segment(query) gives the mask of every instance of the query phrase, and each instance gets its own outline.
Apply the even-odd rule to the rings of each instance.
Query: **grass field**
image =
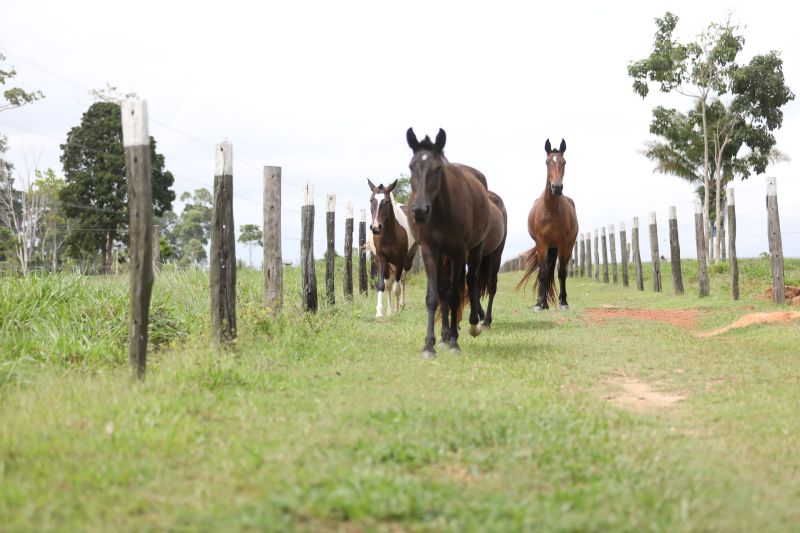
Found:
[[[215,354],[210,348],[206,273],[165,271],[157,277],[153,308],[153,347],[145,383],[132,383],[126,364],[126,279],[67,276],[0,280],[0,531],[260,530],[269,531],[643,531],[790,531],[800,527],[800,322],[751,326],[706,339],[693,334],[723,326],[750,312],[776,310],[760,293],[770,285],[766,260],[742,261],[742,301],[730,302],[725,267],[714,267],[711,297],[697,299],[693,263],[685,262],[686,296],[672,296],[668,265],[663,264],[665,293],[653,294],[647,279],[644,292],[578,279],[568,280],[571,310],[531,313],[532,295],[512,290],[520,273],[502,275],[493,329],[474,339],[462,334],[460,357],[441,350],[433,362],[418,357],[424,338],[424,278],[412,279],[404,313],[376,322],[373,295],[309,315],[299,310],[298,272],[287,271],[287,309],[274,321],[260,308],[261,273],[242,270],[239,277],[239,339],[233,351]],[[691,314],[685,328],[661,321],[597,315],[620,308]],[[800,285],[800,260],[787,261],[786,284]]]

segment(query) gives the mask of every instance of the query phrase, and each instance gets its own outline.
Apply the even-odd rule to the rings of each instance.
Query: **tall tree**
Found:
[[[70,129],[65,144],[61,145],[62,153],[61,160],[64,169],[66,182],[60,196],[66,214],[76,222],[68,238],[68,252],[75,256],[81,256],[88,252],[100,252],[102,256],[103,272],[108,273],[110,269],[114,241],[128,242],[128,212],[127,183],[125,171],[120,106],[113,102],[96,102],[83,115],[80,125]],[[172,174],[164,169],[164,156],[156,152],[156,142],[151,135],[150,143],[154,213],[158,217],[171,208],[175,195],[171,189],[174,179]]]
[[[744,38],[736,33],[739,29],[728,21],[724,24],[713,23],[693,42],[682,44],[672,36],[679,18],[668,11],[664,17],[655,19],[657,28],[651,53],[648,57],[628,64],[628,75],[634,79],[633,91],[644,99],[649,93],[648,81],[658,84],[661,92],[667,93],[675,92],[695,99],[700,105],[704,158],[703,174],[704,198],[704,232],[709,225],[710,162],[707,106],[710,98],[726,93],[735,64],[736,56],[743,46]],[[706,256],[710,252],[706,245]]]
[[[684,115],[673,109],[655,108],[650,131],[667,140],[666,144],[651,143],[645,154],[658,161],[657,170],[670,172],[684,178],[696,175],[696,169],[701,168],[705,229],[709,227],[710,216],[713,210],[717,236],[721,234],[723,220],[722,189],[737,174],[744,180],[753,173],[762,174],[770,162],[784,158],[775,147],[776,141],[772,132],[781,126],[783,117],[782,107],[795,98],[785,82],[782,60],[776,51],[756,56],[744,67],[736,64],[736,57],[744,45],[744,38],[736,33],[739,29],[728,21],[724,24],[713,24],[692,43],[685,45],[678,43],[672,37],[678,18],[668,12],[663,19],[656,19],[657,30],[653,51],[649,57],[629,66],[629,75],[634,78],[634,91],[644,98],[648,93],[647,81],[659,83],[662,92],[676,92],[694,97],[695,109]],[[720,257],[723,243],[717,240],[717,250],[707,250],[711,257]],[[714,195],[713,207],[709,198],[712,190]],[[702,160],[698,149],[702,145]]]
[[[15,190],[13,185],[14,181],[12,177],[7,175],[0,178],[0,220],[6,227],[10,228],[16,240],[15,251],[23,276],[27,276],[31,262],[35,252],[40,221],[45,211],[47,197],[40,192],[37,188],[34,176],[39,172],[34,170],[35,166],[28,166],[25,173],[19,174],[21,190]]]
[[[60,251],[64,244],[69,231],[69,220],[64,213],[59,200],[61,190],[65,184],[64,180],[58,177],[51,168],[44,172],[36,171],[37,178],[35,182],[36,194],[40,195],[43,200],[44,210],[40,219],[37,237],[40,255],[43,262],[50,261],[53,273],[58,269],[59,255]]]
[[[40,90],[27,91],[19,87],[11,87],[3,91],[3,95],[5,102],[0,102],[0,112],[25,105],[45,97]],[[16,70],[11,66],[3,66],[2,64],[7,58],[0,52],[0,85],[6,85],[9,80],[17,75]]]
[[[263,233],[260,227],[255,224],[245,224],[240,226],[240,235],[237,241],[248,246],[249,250],[249,261],[251,266],[253,265],[252,258],[252,251],[255,246],[263,246]]]

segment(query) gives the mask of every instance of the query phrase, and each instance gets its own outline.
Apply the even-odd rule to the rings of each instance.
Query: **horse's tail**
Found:
[[[524,261],[526,266],[524,275],[515,288],[518,289],[525,287],[531,277],[541,266],[538,259],[538,251],[536,245],[532,249],[526,252]],[[547,290],[547,300],[555,305],[556,300],[555,285],[555,277],[552,271],[547,281],[548,285]],[[539,276],[534,277],[534,292],[537,291],[539,284]]]

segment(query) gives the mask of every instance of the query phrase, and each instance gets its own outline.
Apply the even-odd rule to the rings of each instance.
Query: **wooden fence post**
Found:
[[[283,301],[283,272],[281,238],[281,166],[264,166],[263,171],[264,186],[263,191],[263,264],[264,286],[264,305],[267,310],[274,315],[278,313],[282,307]]]
[[[649,216],[650,220],[649,228],[649,232],[651,252],[651,256],[653,271],[653,290],[656,292],[661,292],[662,288],[659,251],[657,229],[656,216],[656,212],[651,212]]]
[[[679,295],[684,294],[684,288],[682,278],[679,237],[676,210],[676,206],[669,206],[669,216],[668,220],[669,228],[671,265],[674,289],[674,294]]]
[[[731,295],[733,300],[739,300],[739,278],[738,259],[736,251],[736,223],[735,202],[734,189],[731,187],[727,189],[727,209],[728,241],[729,256],[731,276]]]
[[[582,232],[579,236],[579,273],[580,277],[585,277],[586,271],[586,253],[584,235]]]
[[[303,202],[301,210],[301,221],[302,233],[301,238],[302,304],[304,309],[314,312],[318,309],[317,283],[314,254],[314,225],[315,213],[313,184],[307,183],[304,189]]]
[[[153,270],[154,274],[158,272],[160,265],[160,228],[158,224],[154,224],[153,227],[152,252]]]
[[[233,196],[232,157],[232,144],[227,142],[216,145],[216,153],[209,262],[210,267],[212,340],[218,345],[229,343],[236,337],[236,265],[234,224],[232,200]]]
[[[613,224],[609,226],[609,249],[611,261],[612,271],[612,279],[614,284],[618,284],[618,270],[616,257],[616,253],[615,230],[614,226]]]
[[[633,217],[632,229],[631,244],[636,280],[637,289],[643,292],[643,274],[640,251],[639,240],[639,217]]]
[[[326,287],[327,301],[330,306],[335,304],[335,233],[335,212],[336,194],[327,194],[327,201],[326,222],[327,236],[326,267]]]
[[[575,277],[577,258],[578,253],[577,250],[577,240],[573,247],[573,251],[570,258],[569,265],[568,273],[569,277]]]
[[[366,219],[365,208],[360,210],[359,237],[359,293],[366,295],[368,292],[368,285],[366,259]]]
[[[622,283],[624,287],[629,287],[628,258],[628,247],[625,222],[621,221],[619,224],[620,240],[620,247],[622,279]]]
[[[121,111],[125,165],[128,181],[128,190],[130,250],[130,297],[129,338],[129,361],[136,378],[143,379],[146,371],[149,313],[153,282],[152,257],[153,223],[150,145],[147,105],[146,101],[129,99],[122,102]]]
[[[698,262],[698,271],[699,297],[707,296],[709,293],[709,282],[707,265],[706,244],[703,219],[703,211],[701,203],[699,199],[695,199],[694,205],[695,215],[695,225],[696,243]]]
[[[600,263],[599,240],[599,233],[597,229],[595,229],[594,236],[594,249],[595,271],[595,281],[599,283],[600,281]]]
[[[344,295],[346,300],[352,300],[353,294],[353,212],[352,203],[348,201],[346,205],[345,232],[344,243],[344,258],[345,262],[344,281]]]
[[[602,283],[609,283],[609,270],[608,259],[607,240],[606,229],[604,225],[601,229],[601,244],[602,248],[603,276]]]
[[[593,276],[592,257],[591,232],[586,232],[584,241],[586,250],[586,267],[587,277],[591,280]]]
[[[785,304],[784,261],[782,247],[782,240],[778,208],[776,178],[772,177],[767,177],[767,195],[766,199],[768,220],[768,235],[769,245],[772,267],[772,276],[773,302],[777,305]]]

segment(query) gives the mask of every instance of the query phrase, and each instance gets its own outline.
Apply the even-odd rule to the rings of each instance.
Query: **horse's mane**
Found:
[[[419,149],[423,149],[431,151],[434,149],[435,145],[428,135],[427,134],[423,140],[419,142]]]

